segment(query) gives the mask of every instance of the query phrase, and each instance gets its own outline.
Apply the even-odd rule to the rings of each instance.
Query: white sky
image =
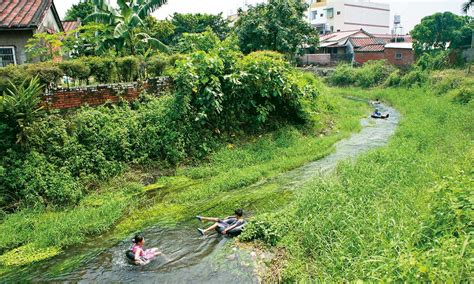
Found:
[[[450,11],[457,14],[461,14],[461,7],[463,2],[468,0],[371,0],[365,0],[371,2],[390,3],[391,15],[391,23],[394,15],[397,14],[401,15],[401,19],[404,33],[408,33],[425,16],[438,12]],[[175,0],[169,0],[167,4],[159,9],[154,15],[159,19],[163,19],[171,15],[175,12],[182,13],[209,13],[216,14],[223,11],[225,17],[226,16],[233,13],[246,2],[250,5],[255,3],[262,2],[262,0]],[[79,2],[79,0],[55,0],[55,4],[61,17],[63,17],[67,9],[74,4]],[[115,0],[110,0],[113,4]],[[473,16],[472,9],[470,15]]]

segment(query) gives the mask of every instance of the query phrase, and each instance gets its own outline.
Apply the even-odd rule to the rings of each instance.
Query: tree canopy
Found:
[[[83,20],[88,16],[94,12],[94,5],[91,0],[86,0],[86,1],[78,3],[79,4],[73,4],[71,8],[68,9],[66,13],[65,20],[69,21],[73,21],[78,19]]]
[[[273,50],[292,55],[294,55],[301,51],[303,47],[309,47],[317,45],[318,41],[318,34],[316,30],[304,20],[307,7],[304,1],[294,0],[269,0],[267,4],[259,4],[251,7],[246,11],[239,10],[239,18],[235,25],[235,31],[238,37],[240,46],[243,52],[247,53],[258,50]]]
[[[223,18],[222,13],[217,15],[207,14],[184,14],[174,13],[171,22],[175,27],[175,31],[174,36],[175,40],[179,39],[183,33],[200,33],[204,32],[209,28],[216,34],[218,35],[220,39],[224,39],[230,31],[229,21]]]
[[[416,25],[411,34],[415,42],[415,49],[419,52],[430,50],[436,50],[450,48],[462,48],[470,45],[472,34],[474,27],[470,17],[466,16],[458,16],[450,12],[446,12],[442,13],[437,13],[423,18],[420,24]]]

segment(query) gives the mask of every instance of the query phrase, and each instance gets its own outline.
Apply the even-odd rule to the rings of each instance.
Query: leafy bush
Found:
[[[424,71],[423,71],[418,68],[414,68],[413,70],[401,77],[400,84],[400,86],[409,87],[415,86],[419,86],[426,82],[428,79],[428,74]]]
[[[158,56],[151,57],[146,63],[146,69],[149,77],[157,77],[162,75],[165,69],[169,64],[169,61],[167,57],[163,55],[156,55]]]
[[[417,59],[416,66],[420,68],[422,69],[420,70],[441,70],[447,68],[449,65],[449,51],[434,51],[432,52],[425,52]]]
[[[246,56],[239,61],[236,68],[237,73],[229,77],[229,81],[232,88],[232,96],[229,101],[231,105],[230,109],[235,111],[240,121],[253,125],[261,125],[273,117],[293,122],[302,122],[304,119],[303,111],[300,99],[307,95],[311,97],[314,93],[306,93],[297,85],[297,78],[293,76],[292,69],[284,59],[282,55],[275,52],[263,51],[265,52],[254,52]]]
[[[356,76],[356,85],[363,87],[371,87],[379,85],[387,79],[391,73],[395,71],[395,68],[386,61],[382,60],[372,61],[372,60],[365,63],[361,69],[357,69]]]
[[[208,52],[217,47],[221,42],[218,36],[210,30],[200,33],[184,33],[180,38],[176,46],[176,51],[179,53],[191,53],[197,51],[203,51]]]
[[[281,221],[281,218],[277,218],[276,215],[260,215],[252,219],[245,227],[242,233],[239,237],[239,240],[246,241],[259,240],[266,244],[271,246],[275,246],[282,237],[287,231],[287,229]]]
[[[81,60],[68,60],[60,63],[59,62],[59,67],[65,75],[76,80],[87,80],[91,72],[90,68]]]
[[[332,85],[339,86],[346,86],[354,84],[356,82],[355,73],[355,69],[350,66],[351,65],[345,64],[339,64],[336,69],[332,74],[329,79],[329,81]]]
[[[127,82],[136,81],[138,78],[139,73],[140,61],[137,57],[132,56],[128,56],[126,57],[121,57],[116,59],[116,64],[119,77],[122,82]]]
[[[27,65],[26,70],[31,78],[38,76],[40,84],[47,87],[56,85],[60,78],[64,75],[62,71],[55,62],[42,62],[41,63],[29,64]]]
[[[29,74],[27,73],[24,65],[14,66],[16,65],[8,65],[5,67],[0,67],[0,95],[10,87],[10,82],[11,82],[16,85],[20,85],[24,80],[29,78]]]
[[[347,64],[340,64],[332,74],[329,79],[329,82],[333,85],[339,86],[343,86],[354,85],[362,87],[373,87],[381,84],[386,81],[390,74],[395,71],[395,68],[386,61],[384,60],[379,60],[375,61],[369,61],[365,63],[362,67],[358,68],[353,68]]]
[[[82,61],[86,63],[89,67],[91,72],[91,76],[93,76],[97,82],[102,83],[111,83],[116,75],[116,69],[115,62],[114,58],[108,57],[89,57],[85,58],[81,58]]]
[[[0,184],[5,192],[14,197],[14,203],[19,202],[23,208],[25,206],[29,207],[38,205],[73,204],[77,202],[82,194],[82,186],[64,170],[55,166],[47,161],[46,157],[36,152],[31,152],[27,154],[25,159],[19,159],[15,156],[6,158],[10,171],[0,177]],[[14,158],[10,160],[7,158]]]
[[[390,87],[395,87],[400,85],[401,78],[401,74],[399,70],[396,70],[390,74],[387,78],[384,84],[385,86]]]

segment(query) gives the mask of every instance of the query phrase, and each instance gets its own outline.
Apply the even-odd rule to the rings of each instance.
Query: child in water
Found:
[[[132,240],[133,244],[131,250],[135,256],[135,262],[138,264],[146,264],[148,263],[157,256],[161,254],[162,253],[158,251],[158,248],[144,249],[143,246],[145,242],[145,241],[144,237],[140,235],[136,235]]]

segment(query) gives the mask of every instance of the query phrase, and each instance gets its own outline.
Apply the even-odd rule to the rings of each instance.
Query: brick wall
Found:
[[[67,88],[60,88],[48,90],[44,95],[44,101],[49,108],[61,109],[76,108],[85,105],[94,106],[101,105],[108,102],[117,102],[121,100],[132,101],[138,99],[140,94],[144,91],[154,95],[159,95],[168,90],[171,86],[171,82],[169,78],[161,78],[151,79],[144,83],[140,84],[136,82],[130,83],[123,83],[103,85],[83,87]]]
[[[414,63],[414,51],[409,49],[388,48],[385,48],[384,54],[386,59],[391,63],[398,66],[403,66],[410,65]],[[397,54],[401,54],[401,59],[397,59]]]
[[[382,52],[355,52],[354,59],[354,61],[360,64],[364,64],[366,62],[370,60],[381,60],[385,59],[383,50]]]

